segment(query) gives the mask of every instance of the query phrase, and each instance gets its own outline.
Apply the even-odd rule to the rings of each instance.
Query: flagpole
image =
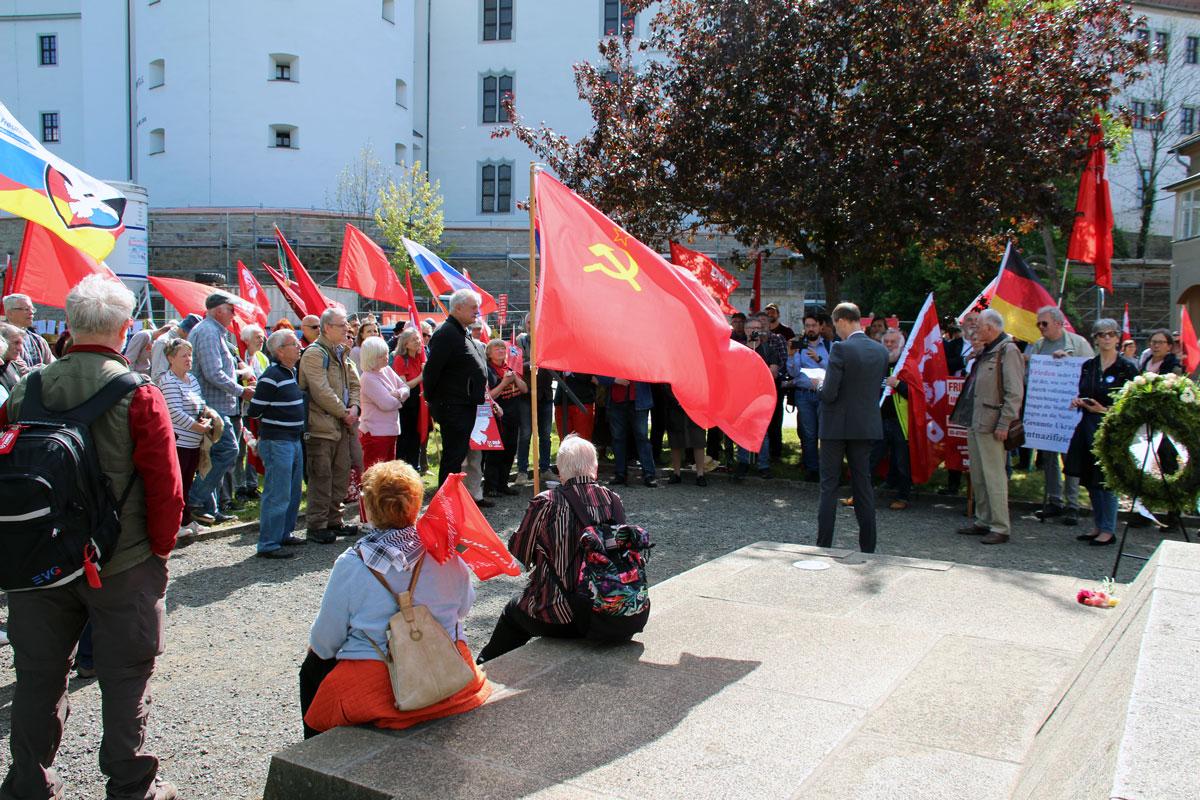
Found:
[[[1068,257],[1064,263],[1062,280],[1061,282],[1057,305],[1060,309],[1062,307],[1066,289],[1070,260]]]
[[[529,318],[530,322],[528,327],[530,372],[531,432],[530,445],[534,467],[533,472],[533,492],[536,497],[540,492],[540,463],[538,381],[538,369],[535,354],[535,319],[534,315],[536,299],[537,249],[535,226],[536,210],[535,182],[539,164],[531,162],[530,167],[529,194],[528,211],[529,215],[530,293]]]

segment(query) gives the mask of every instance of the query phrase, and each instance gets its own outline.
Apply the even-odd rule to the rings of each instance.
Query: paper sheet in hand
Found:
[[[820,383],[824,381],[826,376],[826,370],[822,368],[802,368],[801,372],[812,381]]]
[[[1026,397],[1023,418],[1026,436],[1026,447],[1047,452],[1066,453],[1082,412],[1070,406],[1071,400],[1077,396],[1081,369],[1087,359],[1082,357],[1066,357],[1057,359],[1049,355],[1035,355],[1030,359]]]

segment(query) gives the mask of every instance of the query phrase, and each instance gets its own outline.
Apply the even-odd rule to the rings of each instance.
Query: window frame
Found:
[[[484,73],[481,77],[480,86],[481,93],[480,97],[481,125],[507,124],[510,120],[507,113],[502,104],[503,97],[506,93],[511,96],[515,91],[515,73],[510,71]],[[495,88],[489,89],[489,81],[494,82]],[[490,111],[493,119],[488,119]],[[489,103],[489,95],[493,96]],[[507,89],[504,87],[507,80]]]
[[[1147,191],[1151,190],[1150,194],[1153,194],[1152,180],[1153,178],[1152,170],[1145,168],[1140,168],[1138,172],[1137,199],[1137,208],[1142,209],[1147,206]]]
[[[1200,64],[1200,36],[1187,36],[1185,42],[1185,63],[1189,65],[1195,65]]]
[[[165,128],[157,128],[149,131],[148,155],[151,156],[161,154],[165,152]],[[156,134],[159,140],[156,143]],[[157,144],[158,149],[155,148]]]
[[[484,42],[508,42],[513,40],[513,31],[515,14],[514,0],[482,0],[481,7],[481,29],[480,40]],[[507,10],[507,23],[503,20]],[[507,35],[505,35],[505,25],[507,25]],[[492,32],[489,37],[489,28]]]
[[[1135,130],[1142,130],[1147,129],[1146,124],[1146,113],[1147,105],[1146,101],[1140,100],[1131,100],[1129,108],[1131,116],[1131,127]]]
[[[1195,187],[1179,194],[1177,203],[1178,219],[1175,228],[1176,241],[1180,241],[1200,237],[1200,187]]]
[[[274,149],[299,150],[298,136],[299,126],[288,123],[274,123],[269,125],[269,129],[270,137],[268,141],[268,149]],[[287,144],[280,144],[281,137],[287,137]]]
[[[39,112],[41,142],[47,144],[59,144],[62,142],[61,127],[61,112],[55,110],[53,111],[45,111]],[[48,131],[53,131],[53,138],[47,138]],[[51,120],[54,125],[47,125]]]
[[[1196,131],[1196,115],[1197,107],[1193,106],[1180,106],[1180,117],[1179,132],[1183,135],[1193,135]]]
[[[47,66],[58,66],[59,62],[58,60],[57,33],[38,33],[38,66],[42,67]]]
[[[479,183],[477,196],[479,201],[478,207],[480,215],[496,215],[513,213],[513,178],[516,164],[510,160],[487,160],[479,163],[477,172]],[[503,193],[501,187],[507,183],[507,193]],[[501,204],[501,198],[505,198],[505,202]],[[493,184],[489,191],[489,183]],[[507,175],[502,174],[507,170]],[[490,203],[491,209],[487,208]]]
[[[601,0],[601,36],[620,36],[627,26],[632,28],[636,35],[637,13],[630,14],[626,6],[625,0]],[[615,17],[609,13],[611,7],[615,12]],[[609,19],[615,19],[615,24],[610,25]]]

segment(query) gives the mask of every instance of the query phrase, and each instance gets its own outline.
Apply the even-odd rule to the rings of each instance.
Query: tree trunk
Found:
[[[1041,228],[1041,232],[1048,272],[1048,277],[1051,288],[1056,294],[1059,286],[1057,272],[1057,264],[1056,253],[1051,229],[1048,222],[1043,221]]]
[[[819,267],[825,292],[825,305],[827,310],[832,311],[832,308],[840,302],[840,296],[842,277],[839,265],[835,260],[827,261],[823,260]]]
[[[1145,259],[1148,247],[1148,239],[1150,234],[1154,202],[1152,193],[1154,189],[1152,184],[1144,191],[1149,195],[1144,202],[1141,209],[1140,221],[1135,250],[1135,258]]]

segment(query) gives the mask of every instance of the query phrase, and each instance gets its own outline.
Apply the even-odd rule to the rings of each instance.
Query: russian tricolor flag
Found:
[[[434,253],[420,244],[404,237],[403,242],[406,250],[419,270],[426,284],[435,297],[452,293],[460,289],[468,288],[478,293],[481,298],[480,314],[485,315],[497,311],[498,307],[493,297],[464,276]]]

